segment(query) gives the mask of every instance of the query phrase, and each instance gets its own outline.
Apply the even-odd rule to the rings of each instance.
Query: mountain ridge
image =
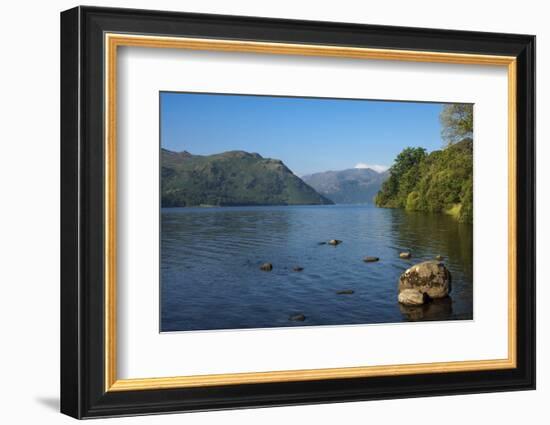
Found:
[[[343,170],[331,170],[302,176],[303,180],[324,196],[336,203],[372,203],[382,184],[386,180],[389,175],[389,171],[378,172],[370,168],[352,168]]]
[[[317,192],[296,175],[280,159],[264,158],[260,154],[237,150],[208,155],[194,155],[186,151],[175,152],[162,148],[161,153],[161,207],[212,206],[282,205],[315,205],[332,204],[333,202]]]

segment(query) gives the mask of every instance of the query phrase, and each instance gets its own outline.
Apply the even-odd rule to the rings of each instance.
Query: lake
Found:
[[[473,318],[473,252],[472,225],[460,223],[448,216],[379,208],[372,205],[324,205],[319,206],[224,207],[220,208],[169,208],[161,210],[161,331],[176,331],[383,323],[431,320],[460,320]],[[417,262],[434,259],[436,255],[445,256],[444,262],[452,274],[452,291],[449,298],[418,307],[404,307],[397,302],[397,285],[400,274]],[[380,261],[368,264],[361,260],[366,256],[379,256]],[[266,262],[274,264],[271,272],[260,271],[259,266]],[[331,239],[343,240],[339,246],[318,244]],[[399,259],[399,252],[410,251],[413,257],[409,260]],[[290,315],[303,314],[305,321],[290,321]],[[343,290],[352,290],[353,294],[336,294]],[[304,267],[302,272],[292,271],[295,266]]]

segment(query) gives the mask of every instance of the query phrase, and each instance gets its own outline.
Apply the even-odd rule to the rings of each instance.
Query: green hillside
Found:
[[[390,170],[390,176],[383,184],[375,199],[376,205],[381,207],[398,208],[404,208],[410,211],[443,212],[453,215],[460,221],[471,223],[473,219],[473,143],[471,138],[465,138],[459,142],[451,144],[441,150],[434,151],[429,154],[422,148],[406,148],[399,154]]]
[[[232,151],[207,156],[193,155],[187,152],[174,152],[162,149],[161,154],[161,207],[216,206],[276,205],[301,205],[332,204],[333,202],[318,193],[290,171],[281,160],[264,158],[258,154],[241,151]]]

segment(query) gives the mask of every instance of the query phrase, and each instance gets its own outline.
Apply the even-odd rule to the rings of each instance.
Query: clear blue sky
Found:
[[[398,153],[407,146],[420,146],[430,151],[441,148],[443,143],[440,136],[439,114],[443,105],[436,103],[428,103],[283,97],[162,92],[160,96],[161,108],[161,146],[172,151],[187,151],[193,154],[205,155],[232,150],[241,150],[258,153],[264,157],[281,159],[294,173],[300,176],[316,172],[352,168],[360,164],[390,166]]]

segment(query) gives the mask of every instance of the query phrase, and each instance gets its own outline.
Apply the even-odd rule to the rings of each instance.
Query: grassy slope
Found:
[[[263,158],[259,154],[235,151],[206,156],[191,155],[186,152],[177,153],[162,149],[162,207],[205,206],[269,205],[331,204],[332,202],[318,193],[290,171],[280,160]]]

